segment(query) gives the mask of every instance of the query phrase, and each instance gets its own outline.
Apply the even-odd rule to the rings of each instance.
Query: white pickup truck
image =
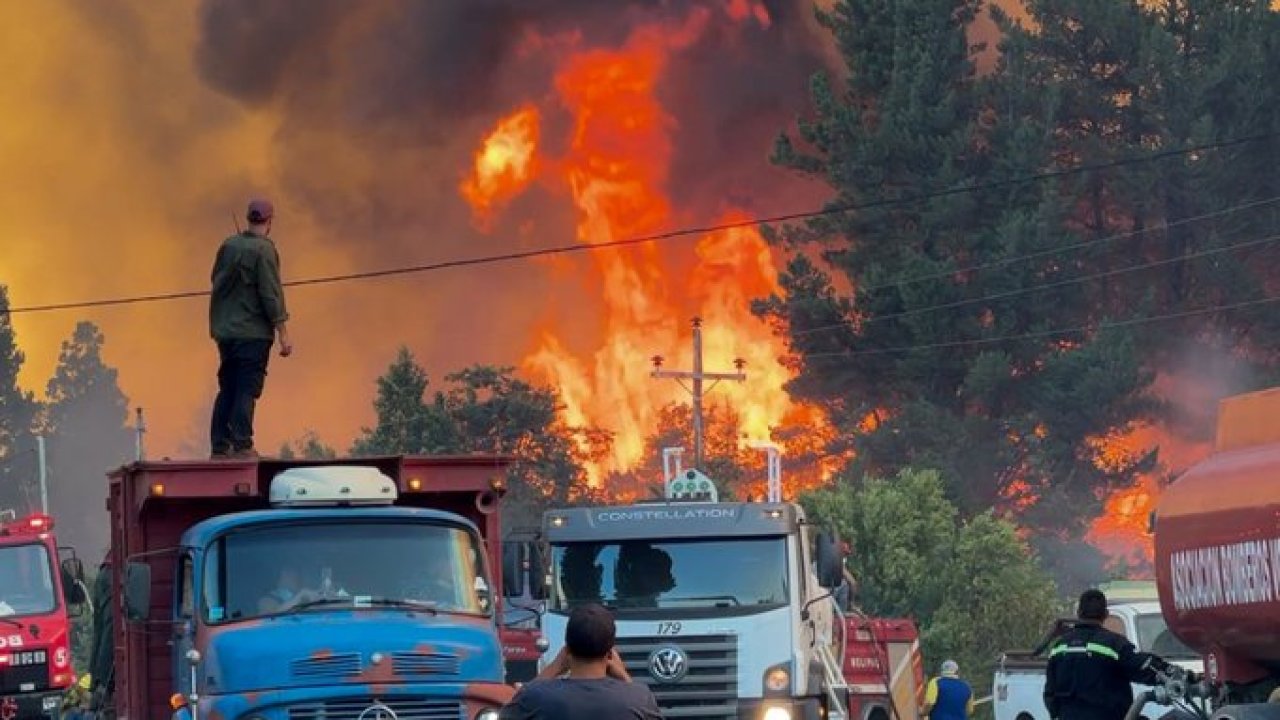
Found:
[[[1009,651],[1002,655],[996,669],[993,686],[993,707],[995,720],[1050,720],[1043,698],[1048,646],[1072,624],[1074,620],[1059,620],[1050,633],[1035,650],[1027,651]],[[1168,629],[1160,611],[1159,602],[1152,600],[1113,602],[1109,607],[1110,615],[1104,624],[1107,628],[1124,635],[1141,651],[1151,652],[1174,664],[1197,673],[1203,673],[1203,663],[1199,655],[1179,641]],[[1157,720],[1171,711],[1171,707],[1150,703],[1144,707],[1141,718]],[[1134,685],[1135,696],[1144,688]]]

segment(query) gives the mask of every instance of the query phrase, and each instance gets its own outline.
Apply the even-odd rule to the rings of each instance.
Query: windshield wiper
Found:
[[[319,598],[303,602],[295,605],[278,614],[287,614],[303,610],[321,606],[334,605],[346,605],[351,603],[352,599],[348,597],[336,597],[332,598]]]
[[[399,598],[377,597],[356,597],[352,599],[354,607],[372,607],[370,606],[404,608],[416,611],[425,611],[438,616],[440,611],[434,604],[423,601]]]
[[[19,629],[24,629],[25,625],[21,622],[3,617],[0,617],[0,622],[8,624]]]
[[[716,601],[716,607],[728,607],[730,603],[734,606],[741,606],[740,600],[733,596],[722,595],[720,596],[697,596],[660,598],[664,601],[679,602],[695,602]]]

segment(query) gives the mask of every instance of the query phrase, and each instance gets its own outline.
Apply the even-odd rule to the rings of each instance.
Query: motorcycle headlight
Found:
[[[475,720],[499,720],[499,711],[491,708],[480,711],[476,716]]]
[[[763,716],[763,720],[792,720],[792,713],[786,708],[774,706],[767,708]]]

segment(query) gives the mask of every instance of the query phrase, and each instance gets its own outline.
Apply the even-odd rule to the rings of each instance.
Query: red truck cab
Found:
[[[68,607],[85,601],[79,560],[71,558],[60,564],[52,517],[38,514],[22,518],[0,519],[0,720],[32,720],[36,718],[56,718],[62,704],[62,696],[75,679],[72,661]]]

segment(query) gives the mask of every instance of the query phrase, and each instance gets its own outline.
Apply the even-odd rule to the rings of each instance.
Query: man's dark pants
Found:
[[[220,359],[218,375],[219,391],[213,407],[211,430],[211,447],[214,454],[226,454],[253,449],[253,421],[256,402],[262,393],[273,340],[247,339],[218,340]]]

